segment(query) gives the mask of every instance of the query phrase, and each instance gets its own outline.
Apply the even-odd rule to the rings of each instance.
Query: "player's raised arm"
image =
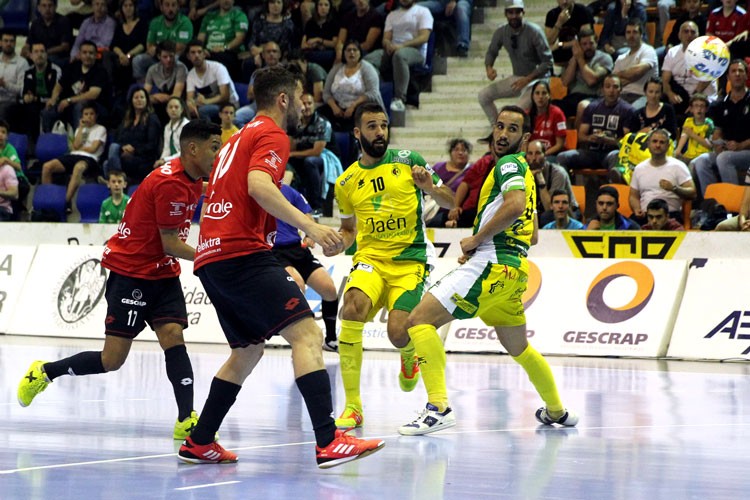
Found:
[[[427,168],[420,166],[414,166],[412,169],[412,176],[416,185],[423,191],[428,194],[437,202],[440,207],[448,209],[454,208],[454,193],[448,186],[442,183],[439,186],[435,184],[433,175]]]

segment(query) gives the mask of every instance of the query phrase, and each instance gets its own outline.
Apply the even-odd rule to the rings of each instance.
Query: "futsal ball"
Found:
[[[729,50],[725,43],[719,38],[714,36],[701,36],[692,41],[687,48],[685,56],[685,61],[687,66],[691,72],[698,80],[706,82],[715,80],[722,76],[728,68],[730,60],[730,55]]]

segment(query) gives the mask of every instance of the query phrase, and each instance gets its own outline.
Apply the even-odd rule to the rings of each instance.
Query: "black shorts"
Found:
[[[188,327],[186,306],[183,291],[178,277],[153,280],[148,280],[126,276],[110,271],[107,282],[105,296],[108,304],[105,322],[105,334],[131,339],[136,337],[145,327],[146,322],[153,330],[156,325],[167,323],[178,323],[184,328]]]
[[[293,267],[298,271],[305,282],[307,282],[311,274],[316,270],[324,267],[308,248],[300,246],[300,244],[274,246],[272,250],[273,255],[278,259],[282,267]]]
[[[252,344],[261,344],[291,324],[313,314],[303,294],[294,281],[269,250],[207,264],[195,271],[217,312],[218,318],[228,342],[231,348],[246,347]]]
[[[73,154],[66,154],[58,158],[65,168],[67,174],[72,175],[75,164],[82,160],[88,165],[86,170],[89,174],[98,172],[99,168],[99,164],[97,160],[88,156]]]

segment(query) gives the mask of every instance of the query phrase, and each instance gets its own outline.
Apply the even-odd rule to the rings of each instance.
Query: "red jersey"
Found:
[[[707,22],[706,32],[718,37],[723,41],[727,42],[746,29],[747,23],[744,18],[746,11],[740,7],[735,7],[735,10],[726,18],[723,13],[723,7],[719,6],[710,13]]]
[[[290,153],[290,145],[288,135],[269,117],[261,116],[243,127],[240,132],[234,134],[222,148],[212,171],[204,204],[206,208],[201,225],[194,266],[195,270],[208,263],[236,257],[270,249],[273,245],[276,231],[276,220],[265,211],[248,193],[248,173],[254,169],[268,173],[279,188]]]
[[[179,237],[184,243],[187,239],[192,219],[202,192],[203,179],[193,179],[188,176],[179,158],[174,158],[148,175],[131,197],[122,220],[118,226],[118,232],[109,239],[105,247],[102,262],[103,267],[129,277],[154,280],[179,276],[180,268],[177,258],[166,254],[161,241],[160,229],[178,229]]]
[[[462,182],[467,183],[469,188],[467,196],[462,204],[462,209],[467,210],[476,209],[478,205],[478,201],[481,189],[490,171],[495,165],[494,157],[490,154],[486,154],[474,163],[466,173]]]
[[[544,144],[546,149],[554,145],[556,141],[555,137],[566,137],[566,118],[563,111],[559,107],[550,104],[548,107],[548,113],[544,115],[536,115],[535,121],[529,142],[536,140],[540,141]]]

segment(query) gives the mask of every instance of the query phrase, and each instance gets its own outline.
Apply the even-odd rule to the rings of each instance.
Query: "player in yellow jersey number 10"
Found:
[[[336,197],[340,212],[344,248],[349,248],[356,240],[357,248],[344,293],[339,348],[341,370],[347,405],[335,423],[339,428],[359,427],[365,422],[360,392],[363,328],[383,306],[388,310],[387,330],[390,342],[401,352],[401,369],[398,380],[401,389],[408,392],[415,388],[420,374],[420,365],[439,368],[423,373],[429,403],[418,419],[400,427],[399,432],[406,435],[426,434],[455,425],[455,417],[449,405],[445,383],[445,352],[439,337],[427,339],[410,338],[406,328],[406,321],[410,312],[419,302],[425,290],[435,252],[425,233],[425,225],[422,216],[424,194],[429,194],[442,207],[453,208],[453,194],[417,152],[389,150],[388,117],[378,104],[363,104],[356,109],[354,134],[362,146],[362,158],[350,166],[336,181]],[[433,416],[433,412],[440,417],[428,419],[433,425],[424,424],[424,417]]]

